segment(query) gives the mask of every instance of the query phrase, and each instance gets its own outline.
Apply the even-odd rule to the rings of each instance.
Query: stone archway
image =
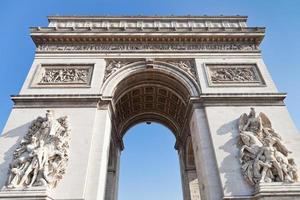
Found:
[[[112,104],[113,115],[112,124],[115,129],[115,139],[120,146],[114,146],[114,149],[110,149],[110,160],[114,159],[117,164],[121,158],[119,153],[117,158],[115,152],[122,150],[123,146],[122,138],[127,130],[138,123],[143,122],[157,122],[166,126],[173,132],[176,139],[175,147],[178,151],[180,158],[185,161],[180,163],[184,196],[185,200],[195,199],[200,199],[200,195],[195,163],[193,166],[193,177],[190,177],[191,172],[188,172],[189,168],[187,161],[189,156],[193,156],[193,152],[191,140],[189,133],[189,120],[191,105],[190,99],[193,95],[197,96],[199,93],[195,95],[191,92],[199,91],[199,86],[190,72],[195,69],[192,60],[175,60],[171,63],[153,60],[135,61],[123,61],[124,65],[116,69],[111,75],[118,77],[120,73],[126,74],[126,69],[131,72],[120,81],[113,87]],[[106,189],[106,200],[116,200],[116,194],[113,198],[111,195],[117,193],[115,184],[117,184],[116,176],[109,175],[111,170],[108,166],[108,173]],[[174,64],[181,63],[187,67],[182,71],[180,77],[178,72],[174,73]],[[121,65],[122,62],[117,60],[107,60],[108,64]],[[190,179],[194,179],[193,191],[191,192],[190,181],[184,179]],[[189,84],[194,87],[188,88],[185,86]],[[115,185],[111,184],[113,181]],[[198,197],[194,195],[196,193]]]

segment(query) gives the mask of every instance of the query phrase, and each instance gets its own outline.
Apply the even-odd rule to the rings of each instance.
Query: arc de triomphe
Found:
[[[128,129],[137,123],[151,121],[158,122],[168,127],[175,135],[180,163],[184,200],[252,199],[300,199],[300,186],[297,173],[300,165],[300,138],[283,101],[287,94],[278,92],[263,61],[259,47],[266,29],[257,27],[247,27],[247,17],[239,16],[191,16],[149,17],[51,16],[48,27],[31,28],[31,36],[36,46],[35,58],[19,95],[12,95],[14,106],[0,138],[0,199],[20,199],[117,200],[120,155],[123,148],[122,138]]]

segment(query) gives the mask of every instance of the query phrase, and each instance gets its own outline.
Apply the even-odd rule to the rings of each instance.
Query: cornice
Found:
[[[85,27],[79,28],[66,28],[46,27],[42,28],[36,27],[38,28],[31,28],[31,36],[36,44],[53,43],[72,43],[77,42],[81,43],[96,42],[106,43],[113,42],[142,42],[153,43],[158,42],[163,43],[190,42],[194,43],[195,42],[255,42],[258,46],[264,37],[265,29],[263,28],[201,28],[189,30],[180,30],[162,29],[155,31],[143,29],[144,30],[127,30],[129,29],[119,30],[118,28],[106,30],[101,28],[100,29],[94,28],[93,29]]]
[[[83,94],[79,95],[11,95],[11,98],[14,103],[14,108],[32,108],[51,107],[84,107],[97,108],[101,97],[101,95],[86,94]]]
[[[191,102],[195,105],[199,105],[200,107],[207,106],[246,106],[253,105],[260,106],[282,106],[286,104],[284,104],[284,100],[288,94],[284,93],[211,93],[207,94],[203,93],[198,97],[193,97],[191,98]]]

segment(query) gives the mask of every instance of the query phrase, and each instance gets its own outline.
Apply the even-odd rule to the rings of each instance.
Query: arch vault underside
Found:
[[[263,200],[284,200],[300,198],[300,185],[297,179],[300,163],[300,137],[283,102],[286,94],[278,92],[263,61],[259,47],[265,33],[264,27],[247,27],[247,16],[136,16],[123,17],[113,16],[50,16],[48,27],[31,28],[31,36],[36,46],[35,58],[19,95],[12,95],[14,106],[0,138],[0,198],[11,199],[117,200],[120,157],[124,146],[122,140],[124,135],[129,128],[140,122],[157,122],[163,124],[173,132],[176,139],[175,147],[179,157],[184,200],[256,199]]]

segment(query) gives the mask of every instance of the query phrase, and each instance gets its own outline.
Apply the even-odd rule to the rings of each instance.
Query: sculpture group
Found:
[[[39,117],[32,122],[27,133],[22,139],[18,148],[13,152],[13,160],[10,165],[9,174],[7,182],[7,188],[22,188],[26,187],[39,186],[51,188],[54,188],[62,177],[65,172],[69,155],[69,138],[70,131],[67,116],[56,119],[53,118],[53,112],[49,110],[46,113],[46,117]]]
[[[242,174],[248,183],[252,185],[257,185],[262,182],[270,183],[271,182],[283,182],[292,183],[298,181],[297,169],[294,160],[289,157],[290,152],[283,143],[280,135],[275,132],[268,117],[263,113],[261,113],[257,116],[254,108],[252,108],[249,114],[244,113],[239,120],[240,152],[240,160],[242,167]]]

